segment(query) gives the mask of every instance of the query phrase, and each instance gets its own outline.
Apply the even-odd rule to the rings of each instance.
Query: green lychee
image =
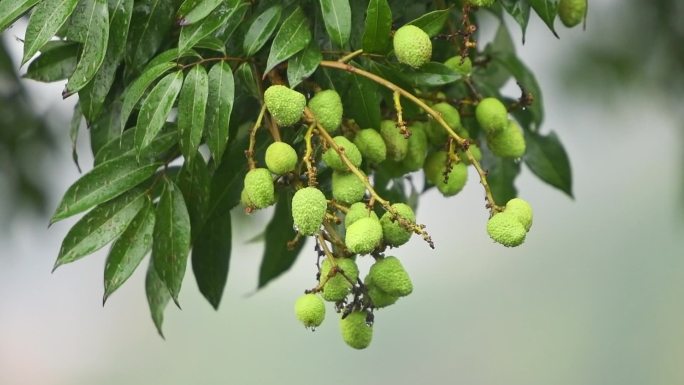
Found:
[[[275,203],[275,193],[273,180],[270,172],[265,168],[256,168],[249,171],[244,178],[244,189],[246,197],[245,201],[250,202],[254,208],[261,209],[269,206]]]
[[[295,303],[295,314],[298,320],[308,328],[314,328],[321,325],[325,317],[325,305],[322,299],[318,296],[314,294],[304,294],[297,299]]]
[[[508,112],[506,106],[497,98],[490,97],[481,100],[476,107],[475,114],[477,122],[487,135],[494,135],[499,133],[505,129],[508,125]]]
[[[318,232],[325,216],[327,208],[327,200],[323,193],[315,187],[306,187],[297,191],[294,195],[292,201],[292,215],[295,226],[300,233],[304,235],[314,235]]]
[[[511,120],[506,129],[497,134],[487,136],[487,144],[492,153],[500,157],[517,158],[524,156],[526,149],[526,144],[523,132],[519,125],[514,121]]]
[[[368,274],[370,281],[374,285],[387,294],[400,297],[409,295],[413,290],[413,286],[410,278],[408,274],[401,263],[396,257],[389,256],[375,262],[371,267]]]
[[[450,104],[445,102],[441,102],[432,106],[432,109],[439,113],[445,122],[460,136],[464,138],[469,137],[468,132],[462,127],[461,122],[460,115],[457,109]],[[437,120],[433,119],[426,125],[426,133],[431,144],[438,146],[443,145],[446,141],[448,137],[448,133],[442,125]]]
[[[347,204],[358,202],[363,199],[366,191],[366,186],[354,173],[334,170],[332,177],[332,194],[334,199],[342,203]]]
[[[508,213],[504,211],[496,214],[488,220],[487,227],[487,231],[490,237],[496,242],[508,247],[514,247],[523,243],[527,232],[524,225],[519,221],[517,216],[512,213]]]
[[[476,144],[472,143],[471,145],[470,143],[469,149],[474,158],[479,162],[482,158],[482,154],[480,148]],[[470,165],[471,163],[470,159],[469,159],[464,151],[458,151],[458,155],[460,160],[464,163]]]
[[[427,155],[428,145],[428,139],[422,122],[415,122],[407,128],[411,131],[411,135],[408,140],[408,145],[407,152],[401,163],[404,173],[416,171],[421,169]]]
[[[446,151],[439,151],[431,153],[427,158],[424,165],[424,170],[427,181],[436,186],[439,191],[446,197],[455,195],[462,190],[466,183],[468,174],[466,164],[462,162],[452,162],[451,169],[445,182],[446,161],[448,156]]]
[[[381,220],[380,220],[383,232],[383,236],[385,243],[391,246],[399,246],[405,244],[410,239],[412,232],[401,225],[399,219],[392,221],[392,215],[389,211],[382,215]],[[403,203],[396,203],[391,206],[404,221],[408,221],[410,223],[415,223],[416,217],[411,207]]]
[[[358,268],[354,260],[350,258],[337,258],[334,260],[339,272],[329,277],[333,264],[327,257],[321,264],[321,268],[320,283],[325,282],[323,287],[322,296],[325,301],[336,302],[343,300],[349,293],[352,286],[351,282],[355,282],[358,278],[359,273]]]
[[[341,124],[343,113],[343,105],[339,94],[334,90],[325,90],[319,92],[310,100],[308,105],[319,124],[326,130],[330,132],[333,132],[337,130]]]
[[[346,228],[349,228],[353,223],[362,218],[372,218],[376,220],[379,220],[378,216],[373,210],[368,208],[366,204],[362,202],[358,202],[351,205],[345,215],[345,221],[344,223]]]
[[[444,65],[448,67],[463,76],[469,75],[472,71],[472,63],[471,59],[467,56],[464,60],[459,54],[445,61]]]
[[[387,155],[387,147],[380,133],[374,129],[370,128],[358,131],[354,139],[354,143],[358,148],[364,160],[369,163],[378,164],[384,161]]]
[[[383,291],[376,286],[367,276],[365,282],[366,287],[369,298],[373,304],[373,307],[378,308],[383,308],[391,305],[395,303],[400,298],[397,296],[391,295]]]
[[[531,205],[526,201],[520,198],[513,198],[507,202],[505,207],[504,212],[514,215],[521,223],[525,227],[526,231],[530,230],[533,220],[533,213]]]
[[[587,10],[588,0],[560,0],[558,7],[558,15],[561,21],[566,27],[570,28],[579,25],[585,17]]]
[[[264,101],[267,108],[271,115],[278,125],[283,126],[292,126],[300,120],[306,105],[306,99],[304,95],[283,85],[271,85],[264,93]]]
[[[383,237],[383,229],[379,221],[371,217],[359,218],[346,229],[345,244],[350,252],[357,254],[367,254],[371,252],[381,244]]]
[[[395,161],[402,161],[406,155],[408,148],[408,140],[403,135],[400,130],[396,125],[394,121],[388,120],[384,120],[381,122],[380,133],[386,145],[387,151],[387,159]]]
[[[288,173],[294,171],[298,160],[297,153],[291,145],[283,142],[273,142],[267,149],[265,155],[265,162],[269,170],[276,175],[283,175]]]
[[[404,25],[395,32],[393,40],[394,53],[399,62],[406,64],[414,68],[419,68],[431,60],[432,52],[432,44],[428,34],[418,27],[411,25]]]
[[[349,160],[355,167],[359,167],[362,161],[362,157],[356,145],[351,142],[344,136],[338,136],[333,138],[334,142],[343,149],[344,153]],[[343,171],[350,171],[339,155],[331,145],[324,153],[322,157],[323,161],[331,168],[334,170]]]
[[[355,311],[340,320],[340,329],[343,340],[351,347],[357,349],[363,349],[369,346],[372,340],[372,336],[373,332],[372,325],[369,325],[366,320],[368,314],[364,311]]]

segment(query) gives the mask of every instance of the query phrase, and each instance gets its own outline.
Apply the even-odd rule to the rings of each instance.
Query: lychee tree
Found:
[[[326,301],[334,304],[344,342],[359,350],[370,345],[376,310],[390,306],[413,291],[413,284],[401,262],[401,247],[415,235],[433,249],[441,240],[432,239],[418,209],[421,194],[434,188],[445,197],[457,196],[467,182],[469,169],[478,176],[484,195],[483,214],[490,218],[485,230],[495,242],[511,247],[522,244],[532,225],[532,207],[517,195],[514,182],[524,162],[538,178],[572,196],[569,160],[556,134],[542,132],[544,114],[542,92],[533,74],[517,56],[507,24],[511,18],[525,32],[532,14],[538,15],[554,35],[557,15],[567,27],[579,25],[587,12],[587,0],[417,0],[289,0],[284,2],[229,0],[0,0],[0,31],[10,28],[19,17],[30,16],[23,41],[26,78],[47,82],[67,80],[62,96],[78,98],[70,133],[74,138],[83,125],[88,129],[95,164],[66,191],[50,223],[85,213],[65,237],[54,267],[73,262],[111,244],[104,270],[104,302],[126,281],[149,253],[146,292],[153,320],[161,335],[164,311],[171,299],[178,305],[183,278],[189,261],[201,293],[218,309],[228,275],[231,252],[231,210],[236,215],[275,206],[273,217],[263,231],[265,246],[258,282],[260,289],[290,268],[298,256],[310,259],[312,282],[303,282],[302,295],[295,303],[295,316],[307,327],[317,327],[324,321]],[[478,25],[483,16],[498,20],[495,38],[487,44],[480,44]],[[503,95],[502,88],[512,79],[518,84],[520,95]],[[355,261],[362,258],[374,260],[369,272],[362,275]],[[311,252],[301,252],[310,239]]]

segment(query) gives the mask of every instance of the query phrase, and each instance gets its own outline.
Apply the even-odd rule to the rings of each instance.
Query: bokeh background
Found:
[[[568,149],[573,167],[575,201],[539,182],[526,168],[517,184],[521,195],[535,207],[535,224],[524,246],[509,250],[492,243],[486,235],[482,193],[475,177],[458,197],[446,201],[432,191],[422,198],[417,218],[428,225],[438,249],[433,252],[417,238],[397,252],[413,277],[415,292],[392,307],[377,313],[373,345],[365,351],[352,351],[340,339],[334,314],[314,333],[303,329],[292,316],[293,300],[313,283],[314,255],[311,244],[289,273],[255,293],[262,245],[248,242],[270,217],[268,211],[244,218],[233,212],[236,233],[229,282],[220,311],[215,312],[200,295],[190,272],[181,295],[183,310],[168,306],[165,325],[166,341],[159,338],[148,315],[142,268],[102,308],[102,273],[105,255],[103,251],[49,274],[62,239],[74,221],[47,226],[47,217],[66,188],[79,176],[72,162],[68,128],[73,100],[61,101],[61,84],[45,85],[26,81],[20,94],[11,94],[7,80],[0,77],[0,92],[5,106],[23,96],[40,118],[29,131],[2,129],[0,150],[0,384],[76,385],[81,384],[301,384],[329,382],[412,384],[424,382],[439,383],[533,385],[671,385],[684,383],[684,245],[683,200],[684,88],[684,6],[679,0],[638,1],[592,0],[586,32],[559,27],[559,41],[533,16],[526,44],[518,52],[537,75],[543,89],[547,111],[543,132],[556,131]],[[14,37],[23,35],[20,24],[2,37],[16,68],[21,45]],[[483,41],[492,36],[493,18],[483,28]],[[27,201],[33,184],[46,194]],[[86,146],[81,146],[81,163],[89,165]],[[20,172],[17,158],[33,162]],[[46,141],[30,140],[30,135],[52,138]]]

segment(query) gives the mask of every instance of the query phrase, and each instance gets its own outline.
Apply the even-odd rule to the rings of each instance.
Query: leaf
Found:
[[[555,18],[557,14],[558,8],[558,0],[527,0],[535,11],[544,22],[558,39],[558,35],[555,30],[554,24]]]
[[[141,183],[154,174],[160,163],[146,162],[138,163],[133,155],[118,158],[98,165],[68,188],[50,222],[53,223],[84,211],[94,206],[111,200]]]
[[[249,63],[245,62],[238,67],[235,72],[235,79],[237,86],[240,91],[244,91],[258,100],[261,96],[259,90],[259,86],[260,82],[258,78],[254,72],[252,65]]]
[[[293,222],[291,212],[291,194],[284,192],[280,192],[273,217],[266,228],[265,235],[265,248],[259,274],[259,279],[258,288],[263,287],[289,269],[293,264],[303,247],[305,242],[299,241],[291,250],[288,246],[288,242],[294,239],[296,234],[293,228]]]
[[[214,308],[218,309],[227,280],[231,253],[232,234],[231,225],[231,217],[229,212],[219,215],[215,215],[207,222],[202,231],[202,236],[197,238],[194,244],[192,252],[192,268],[200,291]]]
[[[209,87],[209,81],[207,73],[205,69],[202,65],[196,65],[188,72],[179,96],[178,113],[178,125],[181,151],[184,157],[189,160],[195,155],[200,144],[205,123],[205,116]]]
[[[200,49],[205,49],[221,53],[225,56],[227,55],[226,48],[223,41],[212,36],[208,36],[203,39],[194,46]]]
[[[523,88],[532,95],[532,103],[528,108],[533,118],[535,125],[533,129],[538,129],[543,121],[544,117],[543,100],[541,89],[534,75],[520,60],[515,54],[507,53],[494,54],[494,60],[507,69],[510,73]]]
[[[178,24],[182,26],[193,24],[205,18],[224,1],[222,0],[186,0],[181,6],[177,14]]]
[[[0,0],[0,33],[6,29],[17,19],[35,5],[42,0]]]
[[[104,60],[107,49],[109,34],[109,13],[107,4],[107,0],[80,0],[79,4],[72,17],[67,34],[68,38],[82,43],[80,59],[74,72],[69,79],[66,88],[67,94],[71,94],[80,90],[94,77]]]
[[[104,273],[104,288],[103,305],[108,297],[122,285],[133,273],[147,253],[151,250],[153,231],[155,220],[155,210],[148,196],[143,200],[142,207],[121,235],[114,243],[107,257]]]
[[[442,10],[433,11],[423,15],[407,24],[412,25],[421,28],[425,32],[431,37],[433,37],[438,34],[444,27],[449,15],[449,9]]]
[[[169,291],[157,273],[157,272],[152,259],[150,261],[146,276],[145,286],[148,303],[152,319],[159,334],[164,339],[162,328],[164,317],[164,311],[171,299]]]
[[[381,100],[378,92],[377,85],[368,79],[357,76],[351,76],[350,81],[350,86],[348,90],[347,95],[343,100],[344,107],[344,111],[359,124],[360,127],[369,128],[379,128],[381,117],[380,104]]]
[[[175,63],[166,62],[147,69],[133,82],[126,89],[122,97],[123,100],[120,118],[120,123],[121,131],[123,131],[131,113],[149,86],[156,80],[171,69],[176,67]]]
[[[274,5],[256,17],[245,34],[243,45],[243,50],[246,56],[252,56],[260,50],[272,35],[278,25],[282,11],[282,6],[278,5]]]
[[[527,150],[524,158],[525,164],[529,167],[532,172],[545,182],[562,191],[572,198],[573,197],[572,186],[572,174],[569,159],[566,151],[555,133],[551,132],[547,137],[534,132],[526,131],[526,138]]]
[[[128,72],[135,73],[145,65],[158,51],[162,45],[168,38],[170,30],[174,22],[174,17],[178,1],[174,0],[136,0],[134,5],[129,34],[124,57],[127,67]]]
[[[80,104],[76,103],[72,117],[70,128],[70,138],[72,146],[72,159],[80,174],[82,172],[79,163],[78,159],[77,144],[78,136],[83,118],[83,115],[81,111]]]
[[[88,213],[75,224],[67,234],[62,243],[59,254],[54,266],[53,271],[63,264],[73,262],[100,249],[120,235],[141,209],[146,199],[144,189],[136,189],[98,206]]]
[[[520,174],[520,164],[509,158],[502,158],[495,156],[489,151],[483,151],[483,165],[487,171],[487,180],[490,186],[496,204],[503,205],[511,199],[517,197],[517,190],[514,185],[515,178]]]
[[[312,75],[318,67],[320,62],[322,59],[322,55],[316,43],[312,42],[308,47],[300,52],[290,59],[288,63],[287,74],[289,85],[292,89],[298,85],[305,79]]]
[[[340,47],[344,47],[347,43],[351,35],[351,11],[349,3],[349,0],[319,0],[325,26],[326,30],[331,41]]]
[[[202,156],[198,154],[184,163],[177,178],[177,184],[183,195],[188,211],[190,219],[192,232],[192,240],[198,239],[205,221],[209,203],[211,178],[208,168]]]
[[[513,17],[514,20],[520,25],[522,33],[522,39],[523,45],[525,42],[525,38],[527,26],[529,22],[530,14],[530,5],[528,0],[499,0],[504,10]]]
[[[21,65],[23,65],[31,58],[55,35],[75,9],[79,0],[44,0],[38,3],[30,17],[26,31],[24,43],[24,51]]]
[[[165,187],[157,206],[156,221],[154,228],[154,240],[152,248],[152,258],[159,277],[168,289],[174,302],[178,305],[178,299],[187,264],[187,259],[190,249],[191,239],[189,215],[180,189],[170,179],[165,179]]]
[[[209,79],[209,85],[205,124],[205,129],[206,141],[212,156],[217,162],[221,160],[229,135],[229,124],[234,101],[235,92],[234,87],[234,79],[230,66],[225,62],[219,62],[211,68],[208,75]]]
[[[311,39],[311,33],[308,20],[301,8],[297,7],[283,22],[272,43],[266,67],[264,71],[264,76],[279,64],[291,57],[306,47],[309,43]]]
[[[169,74],[160,80],[143,102],[138,118],[137,125],[135,129],[135,147],[139,155],[144,148],[148,146],[161,129],[165,122],[171,110],[183,84],[183,71],[177,71],[177,72]]]
[[[120,136],[119,123],[121,111],[120,93],[118,91],[109,94],[105,102],[107,104],[108,108],[99,115],[94,122],[87,122],[89,130],[91,150],[93,154],[96,154],[101,148],[103,146],[111,140]]]
[[[68,78],[75,70],[77,63],[79,46],[73,42],[56,41],[54,42],[48,42],[41,50],[41,54],[29,64],[25,78],[43,82],[51,82],[60,81]]]
[[[228,0],[230,8],[235,8],[231,15],[219,29],[214,34],[214,36],[225,43],[227,43],[232,36],[236,29],[240,26],[245,15],[250,8],[250,3],[239,0]]]
[[[461,79],[461,75],[456,72],[452,69],[441,63],[435,62],[429,62],[424,65],[418,70],[409,70],[410,72],[405,72],[405,77],[411,81],[415,87],[425,86],[432,87],[441,86],[455,82]]]
[[[135,135],[135,129],[128,129],[121,136],[113,139],[108,142],[97,152],[94,162],[96,166],[112,159],[136,154],[134,145]],[[154,161],[162,161],[167,157],[167,153],[171,150],[178,141],[178,135],[176,126],[169,124],[162,130],[143,151],[138,158],[143,159],[148,159]]]
[[[391,48],[390,39],[392,24],[392,15],[390,7],[387,0],[370,0],[367,10],[367,15],[365,21],[365,27],[363,37],[363,48],[364,52],[371,53],[386,54]]]
[[[231,6],[224,2],[207,17],[196,24],[188,25],[181,28],[181,30],[178,45],[179,52],[184,52],[192,48],[200,41],[213,33],[226,23],[237,12],[241,12],[241,7],[235,6],[231,8]]]

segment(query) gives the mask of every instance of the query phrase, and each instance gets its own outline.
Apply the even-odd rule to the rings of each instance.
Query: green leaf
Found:
[[[80,58],[74,73],[70,77],[66,86],[66,93],[71,94],[80,90],[94,77],[104,60],[107,49],[109,34],[109,14],[107,0],[80,0],[79,4],[72,16],[67,34],[68,39],[81,42],[82,46]]]
[[[35,5],[42,0],[0,0],[0,33],[6,29],[17,19]]]
[[[229,124],[234,101],[235,92],[234,87],[234,79],[230,66],[225,62],[219,62],[212,67],[209,72],[209,86],[205,125],[205,129],[206,141],[212,156],[218,162],[221,158],[229,136]]]
[[[193,240],[200,238],[202,227],[205,220],[209,204],[211,177],[207,166],[202,156],[199,154],[184,163],[177,177],[177,184],[181,191],[185,200],[191,222],[192,236]]]
[[[117,92],[110,93],[107,98],[105,103],[107,104],[108,108],[101,113],[95,120],[96,121],[87,122],[90,136],[90,145],[92,153],[95,154],[107,143],[113,139],[120,136],[119,123],[121,111],[121,103],[119,99],[121,95],[117,89]]]
[[[419,27],[431,37],[433,37],[441,32],[445,24],[448,19],[449,13],[449,9],[439,10],[433,11],[423,15],[407,24],[412,25]]]
[[[96,166],[110,160],[123,156],[136,155],[134,144],[135,138],[135,129],[130,129],[125,131],[122,135],[111,140],[104,145],[96,154],[94,163]],[[177,129],[174,125],[168,124],[162,130],[143,151],[140,155],[140,159],[148,159],[154,161],[162,161],[167,158],[167,154],[178,142],[178,136]]]
[[[100,249],[120,235],[141,209],[146,199],[145,189],[136,189],[98,206],[88,213],[75,224],[67,234],[62,243],[58,257],[54,266],[53,271],[61,265],[75,261]]]
[[[377,85],[368,79],[357,76],[351,76],[350,81],[350,85],[345,98],[343,98],[344,109],[346,113],[358,123],[360,127],[367,128],[375,128],[379,129],[381,117],[381,113],[380,109],[381,99],[379,94]]]
[[[558,0],[527,0],[535,11],[544,22],[549,28],[556,37],[559,37],[555,30],[554,23],[557,14],[558,8]]]
[[[313,41],[308,47],[291,58],[288,63],[287,74],[289,85],[292,89],[298,85],[305,79],[312,75],[318,67],[320,62],[322,59],[322,55],[317,45]]]
[[[21,65],[23,65],[31,58],[53,37],[66,21],[76,7],[78,0],[42,0],[36,7],[30,17],[26,31],[24,46],[24,51]]]
[[[487,180],[490,186],[494,198],[497,205],[503,205],[511,199],[517,197],[517,190],[514,185],[514,181],[520,172],[520,163],[508,158],[502,158],[495,156],[489,151],[483,151],[483,165],[487,171]]]
[[[135,146],[139,155],[144,148],[148,146],[164,125],[183,84],[183,71],[177,71],[166,76],[155,86],[143,102],[138,118],[137,125],[135,129]]]
[[[194,47],[199,42],[206,37],[212,34],[229,21],[236,12],[241,12],[241,7],[236,6],[231,8],[228,4],[224,2],[207,17],[195,24],[183,26],[181,29],[178,45],[179,52],[184,52]]]
[[[78,136],[83,118],[83,115],[80,107],[80,103],[77,102],[74,108],[74,112],[72,116],[70,127],[70,138],[72,146],[72,159],[78,170],[81,174],[81,168],[78,159],[77,144]]]
[[[184,26],[196,23],[206,17],[225,0],[186,0],[180,7],[177,16],[179,25]]]
[[[294,55],[305,48],[309,43],[311,39],[311,33],[308,20],[301,8],[297,7],[283,22],[272,43],[264,75],[271,71],[276,66]]]
[[[225,43],[227,43],[237,29],[241,24],[243,19],[247,12],[251,8],[249,2],[244,2],[240,0],[228,0],[231,9],[235,8],[231,15],[219,29],[214,34],[214,36]]]
[[[534,75],[520,60],[515,54],[507,53],[494,54],[494,61],[499,63],[510,72],[510,73],[523,88],[532,95],[532,104],[527,108],[532,115],[533,121],[535,123],[534,130],[538,129],[543,121],[544,117],[543,100],[541,89]]]
[[[171,48],[157,55],[151,60],[146,64],[142,72],[143,73],[152,68],[158,65],[164,64],[170,62],[174,62],[175,65],[178,65],[179,59],[190,58],[202,59],[202,56],[194,50],[188,50],[184,52],[179,52],[178,48]]]
[[[204,67],[200,65],[196,65],[188,72],[179,96],[178,113],[178,124],[181,152],[186,159],[191,160],[195,155],[200,144],[205,123],[205,116],[209,87],[209,81],[207,73]]]
[[[123,131],[132,111],[142,97],[149,86],[161,76],[176,66],[176,63],[166,62],[167,63],[162,63],[147,69],[132,83],[126,89],[122,97],[123,101],[120,117],[120,125],[121,131]]]
[[[293,222],[291,212],[291,194],[281,191],[279,197],[272,220],[267,225],[265,233],[265,248],[259,274],[259,280],[258,287],[262,288],[272,280],[276,278],[289,269],[293,264],[303,247],[305,242],[301,241],[297,242],[291,250],[288,246],[288,242],[295,238],[296,233],[293,229]]]
[[[92,207],[110,200],[118,196],[136,186],[152,176],[161,163],[148,162],[138,163],[134,155],[121,157],[99,165],[84,175],[67,190],[50,222],[53,223],[84,211]]]
[[[219,39],[212,36],[208,36],[203,39],[195,45],[196,48],[209,50],[221,53],[225,56],[227,55],[226,48],[223,41]]]
[[[148,303],[152,319],[159,334],[164,339],[162,328],[164,317],[164,312],[171,298],[169,291],[166,286],[157,273],[153,260],[151,258],[150,260],[146,276],[145,286]]]
[[[158,204],[156,214],[156,222],[154,228],[154,239],[152,249],[152,258],[159,277],[168,289],[174,302],[178,305],[178,298],[186,268],[188,255],[190,250],[191,239],[189,215],[180,189],[170,179],[165,179],[165,187]]]
[[[568,156],[563,146],[555,133],[551,132],[547,137],[534,132],[526,131],[526,138],[527,150],[524,159],[526,164],[534,174],[538,176],[541,180],[562,191],[572,198],[573,197],[572,186],[572,175],[571,168]]]
[[[237,86],[240,91],[244,91],[255,98],[260,100],[261,96],[259,90],[259,86],[260,82],[255,73],[253,67],[250,63],[246,62],[238,67],[235,72],[235,79]]]
[[[527,26],[529,22],[530,14],[530,5],[528,0],[500,0],[501,5],[506,12],[511,15],[516,22],[520,25],[522,33],[522,39],[523,45],[525,42],[525,38]]]
[[[137,73],[159,50],[167,39],[172,26],[175,20],[175,13],[178,2],[177,0],[136,0],[133,10],[133,14],[130,25],[130,29],[124,58],[127,65],[126,70],[131,73]]]
[[[48,42],[41,50],[41,54],[29,64],[25,78],[43,82],[51,82],[60,81],[68,78],[75,70],[77,63],[79,45],[74,43],[62,41]]]
[[[456,72],[452,69],[441,63],[435,62],[429,62],[424,65],[418,70],[409,70],[404,74],[407,79],[410,80],[415,87],[425,86],[430,87],[441,86],[455,82],[461,79],[461,75]]]
[[[351,35],[351,11],[349,3],[349,0],[319,0],[325,26],[331,41],[340,47],[344,47],[347,43]]]
[[[232,240],[231,217],[229,212],[212,216],[201,231],[202,236],[196,238],[192,252],[192,267],[200,291],[214,308],[218,309],[228,277]]]
[[[155,210],[148,196],[143,200],[142,207],[121,235],[114,243],[107,257],[104,273],[104,288],[103,305],[108,297],[122,285],[133,273],[147,253],[151,250],[153,231],[155,220]]]
[[[367,15],[365,21],[365,27],[363,37],[363,48],[364,52],[371,53],[386,54],[391,48],[391,41],[392,15],[390,7],[387,0],[370,0],[367,10]]]
[[[278,25],[282,11],[282,6],[278,5],[273,5],[254,19],[246,33],[243,44],[243,50],[246,56],[252,56],[259,51],[270,38]]]

